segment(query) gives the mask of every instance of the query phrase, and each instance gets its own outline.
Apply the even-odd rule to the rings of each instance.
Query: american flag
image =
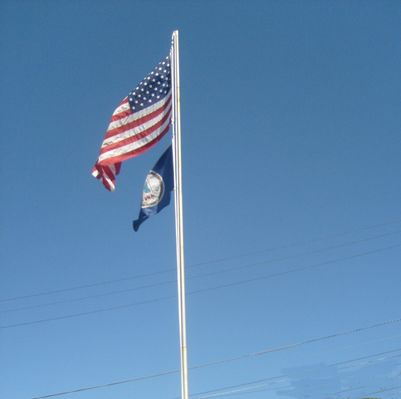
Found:
[[[154,68],[154,70],[141,81],[136,88],[129,93],[115,110],[113,114],[102,144],[99,157],[92,171],[93,176],[101,180],[107,190],[114,191],[115,187],[115,179],[120,170],[122,162],[147,150],[157,143],[167,132],[170,126],[172,105],[170,56],[168,56]]]

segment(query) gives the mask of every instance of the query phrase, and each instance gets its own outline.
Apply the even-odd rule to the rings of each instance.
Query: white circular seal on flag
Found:
[[[153,207],[159,204],[163,196],[164,192],[164,182],[161,176],[157,173],[153,171],[150,171],[147,176],[144,186],[143,192],[142,203],[141,207],[146,208]]]

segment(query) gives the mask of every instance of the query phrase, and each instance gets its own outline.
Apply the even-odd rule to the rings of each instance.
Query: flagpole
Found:
[[[187,352],[186,325],[185,283],[184,260],[183,218],[182,195],[182,178],[181,155],[181,131],[180,108],[179,49],[179,36],[178,31],[174,31],[172,37],[172,51],[171,64],[172,68],[173,110],[173,144],[174,184],[176,238],[177,276],[179,319],[180,345],[181,379],[181,399],[188,399],[188,375]]]

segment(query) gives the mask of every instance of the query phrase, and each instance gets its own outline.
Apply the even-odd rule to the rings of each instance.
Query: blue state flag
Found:
[[[134,231],[138,231],[140,225],[151,216],[156,214],[159,212],[170,203],[171,192],[174,188],[173,166],[172,157],[172,146],[170,145],[147,175],[143,190],[141,207],[138,219],[133,222],[133,227]]]

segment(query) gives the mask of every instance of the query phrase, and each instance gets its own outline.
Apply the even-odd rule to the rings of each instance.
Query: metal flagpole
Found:
[[[178,31],[174,31],[172,38],[172,48],[171,61],[173,97],[173,144],[174,184],[176,238],[177,275],[178,295],[180,346],[181,374],[181,399],[188,399],[188,375],[187,352],[186,327],[185,283],[184,262],[183,218],[182,195],[182,178],[181,155],[181,132],[180,109],[179,49],[179,36]]]

